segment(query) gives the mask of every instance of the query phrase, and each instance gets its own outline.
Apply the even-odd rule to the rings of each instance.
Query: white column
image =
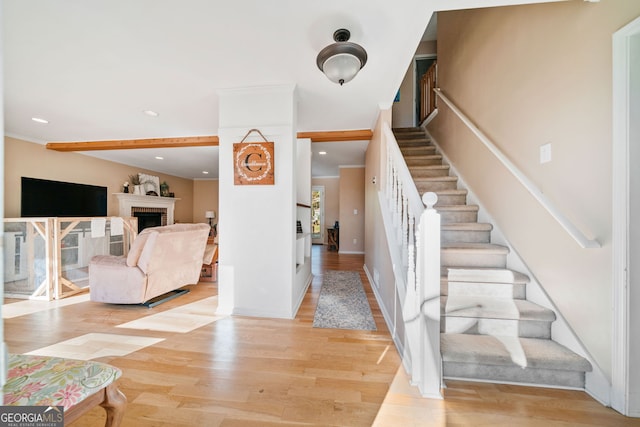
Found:
[[[220,102],[219,136],[220,140],[219,163],[219,254],[219,312],[264,317],[293,318],[295,314],[292,301],[295,273],[295,258],[296,204],[295,200],[296,160],[296,94],[294,85],[228,89],[219,92]],[[233,144],[240,142],[251,128],[259,129],[268,140],[274,142],[275,185],[234,185],[233,154]],[[246,141],[253,142],[262,141],[258,134],[253,133]]]

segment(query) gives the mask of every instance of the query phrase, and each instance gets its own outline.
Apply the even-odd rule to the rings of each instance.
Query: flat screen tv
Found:
[[[107,187],[89,185],[56,181],[25,177],[21,177],[21,217],[80,217],[107,216]]]

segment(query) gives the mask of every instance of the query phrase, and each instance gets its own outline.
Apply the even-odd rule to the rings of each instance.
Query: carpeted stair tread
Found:
[[[434,177],[418,177],[414,178],[414,182],[418,185],[421,183],[447,182],[457,182],[458,178],[454,176],[438,176]]]
[[[424,166],[413,166],[409,168],[409,172],[413,178],[427,177],[444,176],[449,176],[449,167],[444,165],[426,165]]]
[[[441,160],[442,156],[438,154],[411,154],[403,156],[405,157],[405,161],[415,161],[434,160]]]
[[[509,253],[509,249],[503,245],[499,245],[490,243],[477,243],[455,242],[450,243],[446,242],[441,245],[442,251],[452,252],[476,252],[496,254],[506,255]]]
[[[493,319],[526,320],[535,321],[551,322],[556,320],[556,314],[551,310],[526,300],[490,297],[484,297],[463,295],[465,296],[445,296],[441,297],[441,312],[442,316]]]
[[[434,147],[430,145],[430,141],[423,138],[418,138],[414,139],[408,139],[396,141],[398,142],[398,146],[403,153],[407,149],[411,149],[425,147]]]
[[[437,211],[440,208],[439,203],[445,203],[445,201],[451,197],[465,199],[468,193],[467,189],[439,189],[434,191],[438,197],[438,201],[435,206]],[[464,206],[464,201],[460,202],[460,206]],[[453,206],[453,204],[449,204],[446,206]],[[456,201],[452,202],[456,204]]]
[[[479,206],[477,205],[471,205],[465,204],[467,205],[441,205],[437,207],[437,211],[439,212],[448,211],[469,211],[478,212],[479,210]]]
[[[469,222],[467,223],[459,222],[457,223],[445,223],[441,224],[441,230],[446,231],[491,231],[493,228],[492,224],[486,223]]]
[[[559,370],[583,372],[588,372],[592,370],[592,366],[587,360],[561,345],[553,341],[545,339],[510,337],[497,337],[485,335],[455,334],[441,334],[441,350],[443,362],[449,362],[473,364]]]

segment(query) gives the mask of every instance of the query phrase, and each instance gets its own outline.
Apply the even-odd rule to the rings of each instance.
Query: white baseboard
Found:
[[[405,353],[405,349],[403,343],[397,335],[395,325],[392,319],[393,319],[387,310],[379,293],[378,294],[377,286],[373,286],[374,282],[366,264],[363,267],[363,268],[370,284],[376,300],[381,311],[386,325],[389,331],[393,341],[400,356],[404,367],[407,372],[410,372],[410,366],[407,366],[408,361],[406,360]]]
[[[362,251],[345,251],[339,250],[338,254],[364,254],[364,252]]]

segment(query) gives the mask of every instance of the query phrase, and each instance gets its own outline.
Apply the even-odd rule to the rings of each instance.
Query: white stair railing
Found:
[[[385,160],[386,177],[384,189],[380,195],[382,213],[394,270],[397,289],[402,309],[405,326],[407,354],[403,355],[404,363],[411,375],[411,382],[418,387],[424,397],[442,398],[441,391],[442,376],[440,346],[440,216],[433,207],[437,200],[436,193],[425,193],[421,201],[420,196],[392,131],[388,124],[384,124],[382,143],[382,156]]]

